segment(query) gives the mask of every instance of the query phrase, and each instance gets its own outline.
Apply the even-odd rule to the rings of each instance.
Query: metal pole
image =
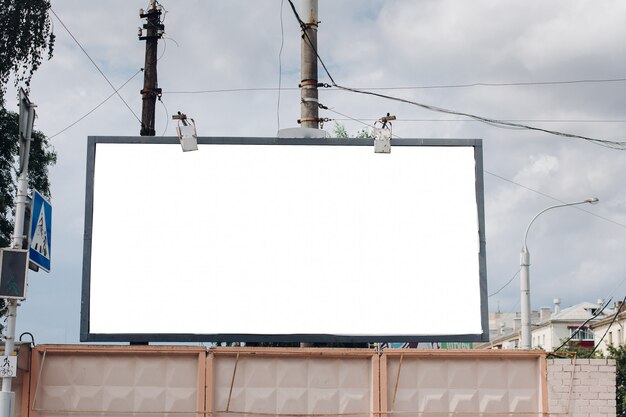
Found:
[[[19,131],[20,149],[19,172],[17,188],[14,228],[11,245],[15,249],[22,249],[26,236],[23,236],[26,206],[28,199],[28,169],[31,137],[33,124],[35,116],[35,104],[31,103],[24,91],[20,89],[20,127]],[[14,299],[7,300],[7,328],[5,337],[4,356],[13,356],[15,344],[15,332],[18,301]],[[14,408],[14,394],[11,390],[12,382],[12,377],[3,377],[0,395],[0,417],[12,417]]]
[[[520,347],[523,349],[532,349],[531,336],[531,315],[530,292],[530,281],[529,276],[530,258],[530,254],[527,247],[527,239],[529,231],[533,223],[539,216],[547,211],[557,208],[585,204],[596,204],[600,200],[596,198],[591,198],[583,201],[561,204],[548,207],[544,209],[534,216],[527,227],[524,235],[523,246],[520,255],[520,278],[521,300],[521,318],[520,341]]]
[[[150,8],[145,14],[141,14],[141,18],[147,18],[147,23],[142,26],[147,31],[145,36],[140,36],[139,40],[146,40],[144,72],[144,85],[141,91],[142,97],[142,123],[140,133],[141,136],[155,136],[155,115],[156,99],[161,93],[161,89],[158,88],[157,67],[157,54],[158,40],[162,35],[164,28],[160,21],[161,11],[157,9],[155,0],[151,0],[150,4]]]
[[[531,313],[530,290],[529,270],[530,260],[530,255],[525,245],[520,254],[520,271],[521,303],[521,342],[520,347],[523,349],[531,349]]]
[[[302,0],[301,4],[302,18],[305,26],[303,30],[301,44],[301,117],[300,121],[301,127],[319,129],[319,111],[318,88],[317,43],[318,13],[318,0]],[[300,347],[311,347],[312,343],[301,342]]]
[[[302,17],[304,25],[301,43],[301,81],[300,85],[301,91],[301,127],[319,129],[318,76],[317,49],[318,7],[318,0],[302,0],[301,4],[302,8]]]

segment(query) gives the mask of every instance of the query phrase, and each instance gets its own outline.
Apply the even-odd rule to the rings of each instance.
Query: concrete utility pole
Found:
[[[302,0],[302,18],[305,25],[302,36],[301,47],[301,81],[300,85],[301,91],[301,127],[319,129],[319,123],[318,79],[317,46],[318,8],[318,0]]]
[[[140,18],[146,18],[147,22],[142,27],[147,30],[146,36],[142,36],[142,32],[140,29],[139,40],[146,40],[144,75],[144,85],[141,91],[142,97],[142,124],[140,134],[142,136],[155,136],[155,109],[157,97],[161,95],[161,90],[158,86],[157,73],[157,55],[158,39],[161,38],[164,32],[164,25],[160,22],[161,14],[161,10],[156,8],[156,0],[150,0],[150,8],[145,14],[142,9],[140,13]]]

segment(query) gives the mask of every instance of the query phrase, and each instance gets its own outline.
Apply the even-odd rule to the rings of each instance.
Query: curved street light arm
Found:
[[[584,204],[595,204],[599,202],[599,199],[594,197],[581,201],[556,205],[551,206],[544,209],[535,215],[529,223],[526,229],[524,237],[522,252],[527,252],[527,237],[530,229],[535,220],[542,214],[549,210],[557,208],[577,205]]]

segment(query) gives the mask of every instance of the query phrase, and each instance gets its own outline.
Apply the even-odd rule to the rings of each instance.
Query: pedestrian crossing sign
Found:
[[[35,191],[33,197],[31,222],[29,240],[30,244],[29,251],[29,257],[31,262],[37,265],[46,272],[50,272],[51,246],[51,205],[39,192]]]

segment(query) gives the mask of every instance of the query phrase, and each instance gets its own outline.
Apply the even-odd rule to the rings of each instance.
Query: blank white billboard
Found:
[[[89,144],[81,341],[371,341],[484,340],[486,333],[486,280],[484,268],[484,246],[481,150],[480,141],[394,140],[390,154],[376,154],[368,140],[305,139],[200,138],[198,152],[183,152],[171,137],[163,140],[140,138],[90,138]]]

